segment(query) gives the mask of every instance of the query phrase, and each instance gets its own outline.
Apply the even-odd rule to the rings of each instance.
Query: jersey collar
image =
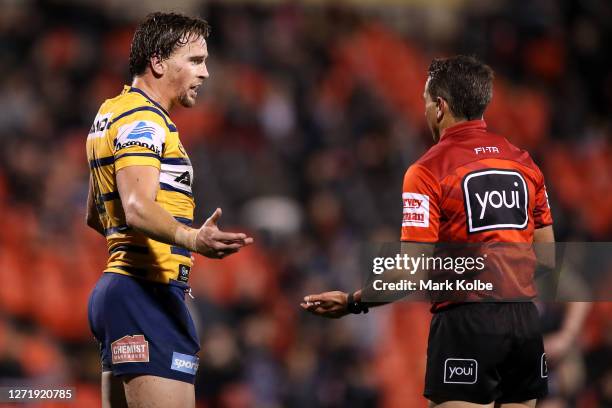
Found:
[[[150,102],[160,109],[168,116],[169,116],[169,114],[159,103],[155,101],[151,98],[142,90],[136,87],[130,86],[125,86],[128,88],[127,92],[132,93],[138,93],[142,95],[144,97]]]
[[[440,142],[441,141],[457,135],[475,132],[485,132],[487,128],[486,121],[482,120],[473,120],[469,121],[461,122],[450,127],[444,130],[440,138]]]

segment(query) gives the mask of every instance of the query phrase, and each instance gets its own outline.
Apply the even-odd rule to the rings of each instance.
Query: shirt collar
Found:
[[[169,113],[157,102],[151,98],[142,90],[136,87],[127,85],[124,85],[123,91],[122,94],[125,93],[138,93],[140,94],[153,104],[160,109],[169,117]]]
[[[487,128],[486,122],[481,119],[479,120],[474,120],[461,122],[450,127],[445,129],[441,134],[440,141],[447,139],[454,136],[474,132],[485,132]]]

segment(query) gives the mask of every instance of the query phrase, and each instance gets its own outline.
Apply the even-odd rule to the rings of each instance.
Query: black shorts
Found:
[[[523,303],[473,303],[458,305],[434,314],[431,321],[427,355],[427,364],[424,396],[437,403],[454,400],[485,404],[495,401],[502,403],[518,402],[542,398],[547,394],[547,369],[538,313],[534,304],[530,302]]]

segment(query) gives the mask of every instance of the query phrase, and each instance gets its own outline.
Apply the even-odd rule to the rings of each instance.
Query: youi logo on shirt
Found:
[[[528,191],[525,179],[517,170],[485,169],[470,173],[463,178],[462,186],[466,210],[466,219],[469,234],[486,230],[501,229],[522,229],[526,227],[528,222]]]

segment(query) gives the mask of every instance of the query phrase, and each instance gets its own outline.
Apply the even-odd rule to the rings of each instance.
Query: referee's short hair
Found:
[[[433,60],[428,68],[429,81],[427,91],[432,99],[439,97],[447,101],[453,116],[468,120],[480,119],[492,98],[493,92],[493,82],[494,74],[491,68],[474,57],[470,56],[459,55],[447,58],[438,58]]]
[[[210,25],[204,19],[189,17],[181,14],[156,12],[148,15],[144,21],[140,23],[135,32],[131,46],[129,64],[130,75],[133,77],[144,73],[152,57],[157,55],[163,60],[169,58],[177,48],[186,44],[194,37],[208,38],[210,31]]]

